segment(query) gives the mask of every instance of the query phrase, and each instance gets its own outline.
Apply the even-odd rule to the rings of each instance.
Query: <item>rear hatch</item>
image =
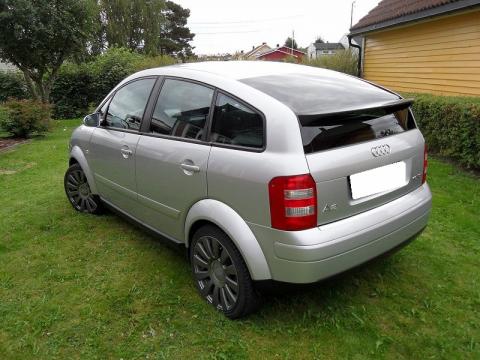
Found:
[[[419,187],[422,181],[424,141],[414,122],[413,116],[409,108],[411,100],[398,100],[379,105],[334,113],[298,116],[306,158],[312,175],[317,185],[318,207],[318,225],[335,221],[379,206],[395,199]]]
[[[385,89],[358,78],[332,71],[304,66],[293,65],[289,66],[283,65],[282,73],[246,78],[240,81],[271,96],[289,107],[298,117],[305,154],[310,171],[317,185],[318,207],[318,225],[325,224],[363,212],[391,201],[419,187],[422,182],[424,147],[424,140],[420,132],[416,127],[410,108],[411,102]]]

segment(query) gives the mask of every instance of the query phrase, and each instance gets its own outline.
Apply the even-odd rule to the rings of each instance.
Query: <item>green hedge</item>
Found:
[[[356,51],[351,50],[347,49],[347,50],[338,51],[336,54],[332,55],[319,56],[318,58],[314,59],[309,59],[306,55],[301,62],[305,65],[324,68],[341,72],[352,75],[357,76],[358,56]]]
[[[67,63],[62,66],[52,89],[51,97],[51,101],[54,105],[54,118],[65,118],[80,117],[85,115],[101,101],[112,89],[116,85],[127,76],[140,70],[174,64],[176,60],[168,56],[159,56],[151,57],[131,52],[125,49],[113,48],[99,56],[93,61],[81,64],[77,64]]]
[[[22,74],[18,72],[8,71],[4,72],[0,70],[0,102],[4,102],[9,98],[24,99],[28,97],[28,93],[24,78]]]
[[[456,97],[436,96],[424,94],[405,94],[404,97],[411,97],[416,98],[413,107],[416,120],[426,140],[429,151],[451,159],[463,166],[472,169],[480,170],[480,98],[468,97]]]

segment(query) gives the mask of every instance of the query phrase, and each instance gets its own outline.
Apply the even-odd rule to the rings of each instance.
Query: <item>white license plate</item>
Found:
[[[350,176],[350,180],[352,196],[353,199],[357,199],[397,189],[407,184],[406,167],[406,163],[402,161],[381,167],[354,174]]]

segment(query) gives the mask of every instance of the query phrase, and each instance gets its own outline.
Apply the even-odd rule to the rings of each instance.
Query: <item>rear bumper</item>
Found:
[[[264,252],[272,275],[272,280],[294,283],[309,283],[324,279],[366,262],[400,245],[415,236],[423,230],[427,224],[431,206],[431,193],[426,183],[416,190],[387,204],[349,218],[308,230],[295,232],[285,232],[253,224],[249,224]]]

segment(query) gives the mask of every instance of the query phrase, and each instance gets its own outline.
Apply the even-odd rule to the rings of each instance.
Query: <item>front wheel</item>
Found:
[[[248,269],[240,253],[231,240],[223,231],[212,225],[206,225],[195,231],[190,248],[190,258],[193,276],[198,290],[203,298],[228,317],[232,319],[243,317],[254,311],[258,306],[259,300],[258,295],[254,288]]]
[[[77,211],[92,214],[98,214],[102,212],[103,208],[99,197],[91,192],[86,176],[79,164],[74,164],[70,166],[65,174],[64,181],[64,186],[67,197],[71,204]]]

